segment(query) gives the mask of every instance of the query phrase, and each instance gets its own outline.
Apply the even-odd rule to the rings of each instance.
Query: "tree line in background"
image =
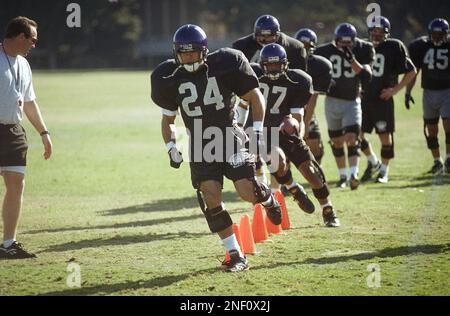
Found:
[[[53,0],[44,1],[34,0],[15,0],[0,2],[0,29],[4,30],[8,21],[15,16],[22,15],[30,17],[39,23],[39,39],[38,48],[29,56],[34,68],[69,68],[148,67],[154,62],[139,52],[139,44],[150,38],[154,41],[170,41],[171,35],[180,24],[191,22],[203,26],[210,38],[216,36],[231,41],[236,38],[250,33],[255,19],[261,14],[272,14],[278,18],[283,31],[291,35],[301,27],[312,27],[319,35],[319,43],[331,40],[335,26],[341,22],[348,21],[357,27],[360,37],[366,37],[367,4],[375,1],[365,0],[356,1],[318,0],[182,0]],[[426,34],[426,28],[429,21],[437,16],[449,19],[450,5],[448,0],[397,0],[395,1],[379,1],[382,15],[388,17],[392,24],[392,35],[403,40],[407,43],[417,36]],[[81,28],[71,28],[65,23],[70,12],[66,11],[68,5],[74,2],[81,6]],[[183,14],[179,13],[183,6]],[[165,28],[165,33],[159,30]]]

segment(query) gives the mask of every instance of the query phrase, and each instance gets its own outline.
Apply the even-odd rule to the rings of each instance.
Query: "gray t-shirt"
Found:
[[[32,74],[30,66],[27,60],[20,55],[16,57],[8,56],[4,51],[2,45],[0,45],[0,124],[17,124],[21,122],[23,117],[23,106],[24,102],[34,101],[36,97],[34,91],[32,81]]]

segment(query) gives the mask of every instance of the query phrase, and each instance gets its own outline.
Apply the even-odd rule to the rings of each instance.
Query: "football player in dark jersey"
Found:
[[[362,101],[362,111],[363,115],[361,141],[361,148],[368,160],[368,165],[361,179],[362,182],[368,181],[378,169],[377,181],[381,183],[388,183],[389,162],[394,156],[394,143],[393,134],[395,130],[394,109],[394,101],[393,96],[406,86],[415,76],[417,72],[414,65],[408,55],[406,47],[400,40],[396,39],[390,38],[391,25],[387,17],[375,16],[368,26],[369,35],[369,39],[373,44],[376,52],[375,59],[372,69],[372,80],[365,86]],[[378,135],[382,145],[381,152],[381,163],[378,159],[364,133],[371,133],[374,128]],[[404,74],[403,79],[398,83],[398,75]]]
[[[314,113],[317,102],[318,96],[321,93],[328,93],[333,82],[332,75],[332,65],[330,61],[323,57],[314,54],[317,43],[317,35],[313,30],[306,28],[302,28],[295,34],[295,38],[303,43],[308,53],[307,64],[307,72],[312,78],[315,92],[308,103],[305,108],[305,115],[304,120],[306,128],[305,131],[305,139],[307,144],[310,148],[317,162],[320,164],[324,154],[324,149],[319,126],[318,121]]]
[[[280,31],[280,25],[277,19],[270,15],[262,15],[255,21],[253,34],[248,35],[235,41],[232,45],[232,47],[243,52],[250,62],[259,62],[260,52],[263,46],[272,43],[276,43],[284,47],[286,51],[292,69],[299,69],[306,70],[306,59],[307,53],[302,43],[294,38],[291,37]]]
[[[350,169],[350,186],[353,191],[359,186],[359,137],[361,129],[362,118],[360,94],[360,85],[370,81],[372,72],[371,67],[375,53],[372,44],[357,38],[357,33],[355,27],[348,23],[342,23],[335,29],[335,40],[327,44],[321,45],[316,49],[316,54],[324,57],[331,61],[333,66],[332,74],[335,84],[331,88],[325,100],[325,111],[332,150],[338,166],[340,178],[337,186],[342,188],[346,186],[347,178],[347,172],[344,148],[345,143],[347,147],[347,152]]]
[[[431,151],[434,161],[430,173],[437,174],[444,172],[444,166],[440,153],[438,137],[438,124],[441,116],[446,136],[446,149],[445,172],[450,174],[450,66],[449,64],[450,54],[449,26],[448,21],[438,18],[431,21],[428,27],[429,35],[417,39],[410,44],[409,49],[411,58],[417,69],[422,71],[423,105],[424,131],[428,147]],[[410,102],[415,103],[410,93],[416,81],[414,80],[408,85],[405,97],[405,105],[409,110]]]
[[[232,229],[232,220],[223,203],[221,194],[224,176],[232,180],[237,191],[241,198],[254,204],[259,203],[264,205],[269,219],[275,224],[281,224],[281,211],[278,203],[267,186],[256,181],[254,158],[242,144],[248,140],[243,130],[233,123],[235,100],[236,96],[246,100],[253,109],[254,131],[258,140],[262,140],[262,135],[265,106],[264,98],[259,89],[259,82],[247,59],[241,52],[231,49],[221,49],[209,54],[206,34],[199,26],[188,24],[179,28],[174,35],[173,42],[174,58],[163,62],[151,74],[151,96],[155,104],[162,108],[162,135],[168,151],[171,167],[179,168],[183,159],[175,143],[175,136],[172,127],[179,110],[190,137],[190,149],[189,154],[192,184],[197,191],[197,197],[211,232],[218,233],[230,255],[230,261],[224,263],[225,271],[236,272],[246,270],[248,266],[247,261],[240,248]],[[223,139],[211,149],[208,139]]]
[[[264,121],[266,142],[268,150],[268,156],[265,160],[269,170],[279,183],[286,186],[302,210],[308,213],[314,213],[314,205],[307,197],[303,190],[293,179],[291,171],[287,166],[287,158],[297,168],[309,183],[322,208],[324,222],[327,227],[338,227],[340,224],[329,198],[329,189],[323,172],[320,166],[315,160],[309,148],[303,139],[304,127],[303,121],[304,107],[314,93],[312,78],[306,72],[296,69],[289,69],[287,55],[283,47],[277,44],[267,44],[261,51],[260,64],[252,63],[252,67],[260,81],[260,87],[266,100],[267,106]],[[294,124],[290,123],[293,119]]]
[[[280,31],[280,25],[278,21],[274,16],[268,15],[262,15],[255,21],[253,33],[237,40],[232,45],[232,47],[243,52],[246,57],[252,62],[259,62],[260,52],[264,45],[272,43],[276,43],[284,47],[286,50],[291,69],[299,69],[306,70],[306,60],[307,54],[303,44],[299,41],[291,37]],[[267,182],[259,156],[256,163],[258,179],[263,182]],[[272,190],[280,189],[280,186],[272,176],[271,183]],[[236,113],[237,115],[246,116],[246,110],[238,107]],[[281,192],[284,192],[283,187]]]

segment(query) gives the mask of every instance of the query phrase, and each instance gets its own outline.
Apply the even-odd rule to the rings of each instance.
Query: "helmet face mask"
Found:
[[[295,38],[304,44],[305,48],[307,51],[308,55],[312,55],[314,52],[316,47],[317,41],[317,37],[316,33],[312,30],[310,29],[305,28],[301,29],[296,33]]]
[[[288,62],[286,53],[283,47],[277,44],[269,44],[264,47],[261,51],[261,59],[260,64],[263,70],[265,76],[272,80],[277,80],[283,75],[285,75],[288,68]]]
[[[377,46],[384,41],[389,38],[390,34],[391,26],[390,22],[386,17],[380,16],[375,16],[372,21],[368,24],[369,36],[370,41],[376,46]]]
[[[335,30],[335,43],[337,48],[341,50],[345,48],[353,48],[355,43],[355,41],[357,34],[356,28],[352,25],[348,23],[342,23],[337,26]]]
[[[202,29],[195,25],[188,24],[179,28],[175,33],[173,40],[173,49],[176,62],[189,72],[195,72],[202,68],[206,60],[208,52],[206,35]]]
[[[428,25],[429,38],[432,43],[436,46],[440,46],[447,42],[448,40],[449,29],[449,25],[447,21],[445,19],[437,18],[430,22],[429,27]]]
[[[280,35],[280,25],[277,19],[270,15],[264,15],[259,17],[256,21],[254,25],[254,38],[257,43],[262,46],[273,43],[277,41]]]

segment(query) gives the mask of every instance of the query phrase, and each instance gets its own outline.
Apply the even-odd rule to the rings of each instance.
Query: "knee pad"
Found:
[[[439,147],[439,142],[437,137],[432,137],[426,136],[427,145],[430,150],[438,149]]]
[[[287,170],[286,174],[283,176],[278,176],[276,172],[271,174],[274,176],[278,183],[284,185],[290,182],[291,179],[292,181],[292,174],[291,170]]]
[[[345,156],[344,148],[339,148],[335,147],[334,143],[331,141],[330,140],[330,145],[332,149],[333,155],[337,158]]]
[[[450,132],[447,132],[446,135],[446,144],[449,145],[450,145]]]
[[[348,157],[359,156],[360,156],[359,150],[359,146],[357,145],[355,146],[348,146]]]
[[[327,199],[330,194],[330,192],[327,184],[325,183],[323,187],[319,189],[314,189],[312,190],[314,195],[317,199]]]
[[[381,157],[385,159],[393,159],[394,157],[394,149],[393,145],[383,145],[381,151]]]
[[[252,182],[254,186],[254,191],[256,198],[256,203],[261,203],[266,201],[270,198],[271,194],[271,190],[270,189],[265,183],[261,183],[259,182],[254,179],[250,179]]]
[[[365,139],[363,139],[362,138],[360,147],[362,151],[364,151],[368,149],[369,147],[369,142]]]
[[[318,152],[316,156],[315,154],[315,158],[317,161],[321,161],[322,157],[323,159],[324,153],[324,149],[323,142],[321,141],[319,146],[320,150],[319,148],[319,154]]]
[[[211,232],[214,233],[220,232],[229,227],[233,224],[232,220],[229,214],[223,207],[223,205],[220,206],[212,209],[206,209],[204,213],[206,219]]]
[[[344,134],[351,133],[356,134],[358,138],[361,132],[361,126],[356,124],[357,125],[354,125],[348,126],[344,128]]]

